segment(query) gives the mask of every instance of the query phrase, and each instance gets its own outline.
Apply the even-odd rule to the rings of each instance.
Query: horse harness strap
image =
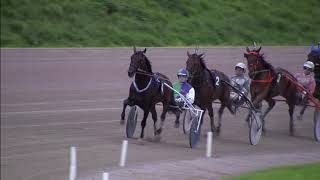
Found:
[[[141,89],[139,89],[134,79],[133,84],[134,86],[136,91],[140,93],[144,92],[144,91],[148,90],[152,82],[152,76],[149,81],[149,82],[145,88]]]
[[[158,73],[152,73],[152,74],[148,72],[141,70],[140,70],[136,73],[141,74],[147,76],[151,77],[150,78],[148,85],[144,88],[140,90],[136,84],[135,80],[133,83],[133,84],[135,88],[136,91],[140,93],[144,92],[144,91],[148,90],[153,81],[154,79],[156,83],[161,83],[160,92],[161,90],[161,95],[165,94],[164,93],[164,86],[163,82],[160,81],[163,80],[168,80],[168,79],[160,77]]]
[[[273,80],[274,79],[271,73],[271,70],[267,70],[269,71],[260,71],[263,72],[268,72],[268,76],[267,79],[257,80],[253,79],[252,82],[255,83],[271,83]]]

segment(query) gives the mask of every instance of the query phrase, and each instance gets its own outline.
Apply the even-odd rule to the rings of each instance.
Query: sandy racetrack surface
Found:
[[[123,99],[127,97],[130,84],[132,79],[128,78],[127,71],[132,50],[127,48],[87,49],[7,49],[3,48],[1,52],[1,180],[59,180],[68,178],[69,147],[73,145],[78,148],[78,179],[97,179],[102,171],[111,172],[111,179],[211,179],[224,175],[231,174],[278,165],[316,161],[320,161],[320,144],[315,142],[313,138],[313,109],[307,109],[303,121],[296,121],[296,137],[289,137],[289,118],[287,105],[282,102],[278,102],[274,109],[266,118],[267,134],[257,146],[249,146],[248,130],[245,120],[246,111],[242,110],[235,117],[226,110],[223,116],[223,124],[221,136],[214,139],[214,159],[205,159],[205,134],[209,129],[208,117],[206,113],[200,143],[196,149],[190,149],[187,136],[183,134],[182,127],[174,129],[174,115],[168,115],[166,120],[161,142],[157,143],[150,140],[153,136],[153,122],[149,115],[146,131],[146,140],[142,145],[135,139],[130,139],[129,144],[127,164],[125,168],[118,168],[121,143],[125,136],[125,127],[119,123]],[[147,55],[152,63],[154,72],[161,72],[169,76],[171,80],[175,80],[175,73],[178,68],[185,66],[187,48],[151,48],[147,50]],[[273,65],[283,67],[292,72],[298,72],[301,68],[301,64],[305,61],[308,49],[302,47],[284,48],[266,47],[261,50]],[[244,61],[243,54],[244,48],[212,48],[199,50],[206,53],[205,59],[208,67],[215,68],[224,72],[228,75],[232,75],[234,64],[239,61]],[[134,137],[138,137],[140,130],[139,123]],[[214,104],[215,116],[218,108]],[[139,118],[143,118],[141,112]],[[158,118],[160,113],[158,109]]]

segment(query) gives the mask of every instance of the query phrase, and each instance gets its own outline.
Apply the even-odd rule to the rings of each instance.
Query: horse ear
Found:
[[[262,48],[260,45],[260,48],[257,50],[255,51],[259,53]]]
[[[246,46],[246,50],[249,54],[250,50],[248,47],[247,48]]]
[[[146,47],[143,51],[144,55],[145,54],[147,50]]]
[[[133,50],[135,54],[136,52],[136,47],[134,45]]]
[[[314,46],[314,44],[311,44],[310,49],[311,51],[315,49]]]
[[[190,57],[191,56],[188,50],[187,52],[187,56]]]
[[[200,53],[202,54],[198,55],[200,58],[206,54],[204,53]]]

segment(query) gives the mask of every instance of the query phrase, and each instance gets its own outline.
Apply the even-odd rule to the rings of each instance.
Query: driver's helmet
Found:
[[[238,67],[244,70],[245,71],[247,67],[246,66],[244,63],[240,62],[236,64],[235,67],[236,69]]]
[[[188,71],[184,68],[182,68],[177,71],[177,76],[187,76],[188,77],[189,76]]]
[[[308,68],[312,70],[313,71],[315,66],[313,62],[309,61],[306,61],[303,65],[304,68]]]

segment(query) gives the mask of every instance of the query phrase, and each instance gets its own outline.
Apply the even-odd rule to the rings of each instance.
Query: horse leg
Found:
[[[271,98],[267,98],[266,100],[268,104],[268,107],[264,113],[263,112],[262,119],[264,119],[268,113],[272,110],[275,105],[275,100],[274,100]]]
[[[307,104],[304,104],[298,116],[297,117],[298,120],[302,120],[303,115],[307,107]]]
[[[217,129],[217,135],[219,135],[221,131],[222,121],[222,115],[224,110],[226,106],[227,105],[222,104],[219,109],[218,112],[218,124],[219,122]]]
[[[208,112],[210,119],[211,131],[214,132],[216,131],[214,120],[214,114],[213,109],[211,103],[208,107],[207,105]],[[217,129],[217,136],[219,134]],[[202,122],[201,120],[201,124],[202,126]]]
[[[262,125],[262,135],[265,135],[266,134],[265,121],[264,117],[265,116],[261,115]],[[254,107],[258,110],[259,110],[260,113],[262,110],[262,101],[261,101],[258,103],[254,104]]]
[[[120,123],[122,126],[125,122],[125,112],[126,108],[129,103],[129,99],[128,98],[124,100],[123,103],[123,110],[122,110]]]
[[[264,95],[266,94],[261,94],[263,95],[257,96],[255,97],[252,103],[253,103],[254,107],[261,112],[262,110],[262,102],[265,96]],[[262,121],[262,134],[264,135],[266,134],[265,121],[263,116],[261,117]]]
[[[289,121],[290,135],[293,136],[294,136],[295,132],[295,127],[293,126],[295,126],[294,111],[295,106],[294,103],[288,103],[289,108],[290,122]]]
[[[156,106],[153,106],[150,111],[152,115],[152,118],[154,122],[154,135],[156,135],[157,127],[156,129],[157,117],[157,113],[155,107]]]
[[[163,109],[162,113],[160,117],[161,118],[160,127],[156,132],[156,135],[160,135],[161,134],[164,123],[166,117],[166,113],[167,113],[169,107],[169,103],[164,103],[163,105]]]
[[[179,128],[180,121],[179,123],[180,115],[180,110],[176,109],[178,110],[175,110],[174,112],[176,116],[175,125],[174,126],[175,128]]]
[[[144,129],[146,125],[146,121],[149,113],[149,110],[144,110],[144,116],[142,122],[141,120],[141,124],[142,130],[141,131],[140,138],[143,139],[144,137]]]

